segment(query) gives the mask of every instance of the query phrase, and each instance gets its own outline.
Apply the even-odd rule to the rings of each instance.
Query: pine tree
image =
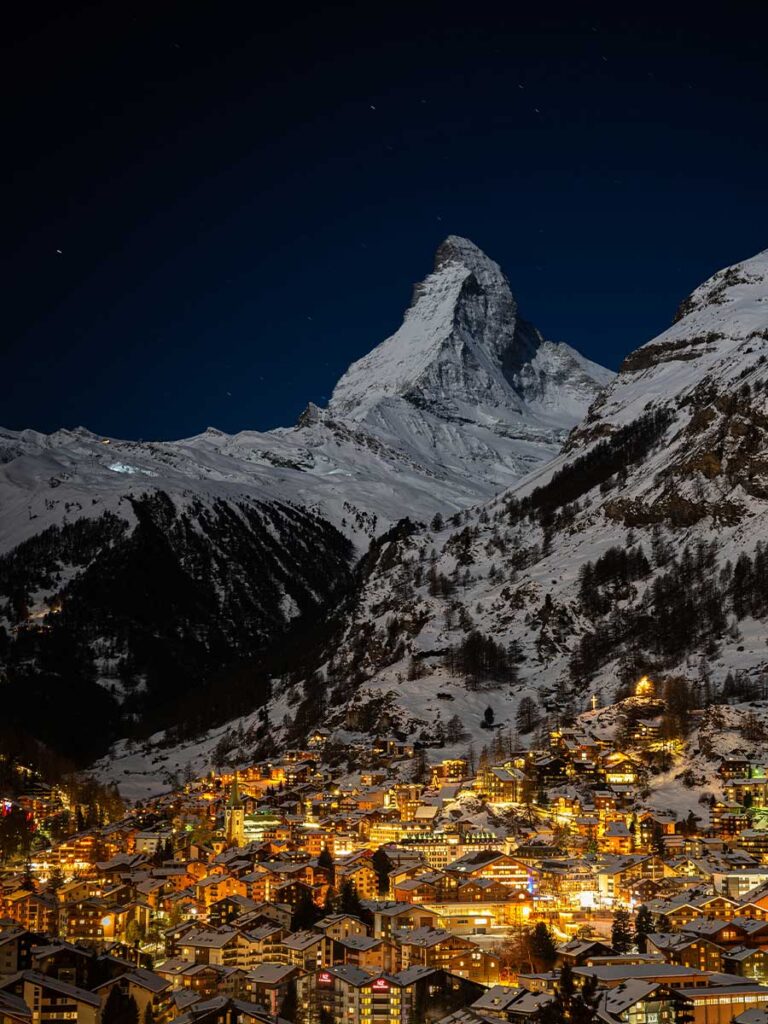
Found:
[[[611,943],[615,953],[619,954],[626,953],[632,944],[633,936],[630,913],[626,908],[620,908],[615,911],[612,927],[611,938]]]
[[[576,986],[572,968],[566,964],[562,969],[555,993],[555,999],[548,1006],[548,1011],[539,1019],[545,1024],[590,1024],[597,1020],[597,978],[593,976],[587,977],[580,989]]]
[[[48,880],[47,887],[51,892],[56,893],[64,883],[64,878],[59,865],[52,867]]]
[[[653,918],[651,913],[646,906],[642,905],[638,909],[635,920],[635,942],[639,951],[642,953],[646,952],[646,942],[648,934],[653,931]]]
[[[139,1024],[139,1014],[138,1005],[135,998],[132,996],[128,996],[126,1003],[123,1024]]]
[[[389,874],[393,866],[391,861],[382,847],[379,847],[375,852],[372,859],[372,864],[377,873],[378,891],[380,895],[387,895],[390,883]]]
[[[529,944],[531,957],[543,970],[550,970],[557,958],[557,951],[553,936],[547,925],[543,922],[538,922],[530,933]]]
[[[365,912],[359,897],[356,886],[351,880],[347,879],[342,883],[339,894],[339,911],[348,914],[358,917],[362,917]]]
[[[693,1024],[695,1017],[693,1013],[691,1004],[681,997],[674,998],[672,1006],[674,1017],[674,1024]]]
[[[110,989],[101,1017],[102,1024],[122,1024],[121,1018],[123,1007],[123,996],[118,987],[115,985]]]
[[[426,782],[429,774],[429,768],[425,750],[423,747],[418,747],[414,753],[412,771],[412,782]]]
[[[134,997],[125,995],[115,984],[110,990],[101,1017],[102,1024],[139,1024],[139,1015],[138,1006]]]
[[[290,1022],[295,1022],[298,1009],[298,1003],[296,985],[295,981],[289,982],[287,990],[280,1007],[279,1016]]]
[[[466,735],[463,721],[458,714],[454,714],[446,724],[446,730],[445,734],[447,742],[454,743],[461,741]]]
[[[536,727],[539,721],[539,715],[536,703],[530,696],[524,696],[519,703],[516,716],[516,726],[518,731],[524,735],[533,731]]]
[[[312,927],[321,915],[319,909],[308,892],[304,892],[298,901],[293,912],[291,923],[291,931],[301,931]]]
[[[599,1000],[598,989],[598,978],[593,975],[586,979],[581,987],[581,991],[575,1000],[572,1009],[571,1020],[572,1024],[590,1024],[598,1020],[597,1007]]]

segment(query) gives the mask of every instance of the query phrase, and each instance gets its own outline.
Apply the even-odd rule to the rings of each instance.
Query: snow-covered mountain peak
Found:
[[[439,357],[453,330],[457,307],[465,283],[473,272],[461,262],[452,259],[438,266],[433,273],[415,287],[412,302],[405,313],[403,323],[397,332],[349,367],[334,389],[329,405],[332,414],[362,419],[376,403],[389,397],[405,395]]]
[[[737,318],[757,302],[768,302],[768,248],[750,258],[718,271],[694,290],[681,305],[676,316],[676,322],[694,317],[689,323],[698,323],[703,317],[728,315],[729,324],[733,322],[734,314]]]
[[[612,376],[565,345],[548,344],[538,330],[518,317],[517,304],[502,269],[470,240],[451,235],[437,248],[434,271],[414,289],[413,300],[398,331],[350,367],[335,387],[328,412],[378,429],[384,421],[392,422],[392,402],[404,402],[448,421],[476,422],[505,431],[535,428],[558,437],[578,420],[579,412]],[[571,389],[562,369],[570,365],[574,374]],[[550,379],[549,368],[555,369],[555,379]]]
[[[570,445],[590,440],[636,418],[650,405],[668,405],[692,410],[706,396],[710,401],[713,394],[737,389],[744,384],[763,386],[765,360],[768,356],[768,249],[753,257],[718,271],[698,287],[682,303],[671,327],[627,356],[612,384],[596,399],[582,424],[570,440]]]
[[[448,264],[458,264],[473,274],[484,287],[508,288],[507,280],[500,266],[483,252],[477,245],[470,240],[460,236],[450,235],[439,245],[435,253],[434,268],[435,273],[441,270]]]

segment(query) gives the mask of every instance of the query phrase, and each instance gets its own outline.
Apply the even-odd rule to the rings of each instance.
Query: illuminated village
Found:
[[[366,746],[341,748],[324,729],[314,729],[304,746],[267,762],[194,780],[141,806],[125,808],[113,789],[97,786],[77,794],[44,784],[16,763],[17,793],[3,801],[2,830],[4,865],[0,895],[0,1020],[21,1024],[38,1021],[131,1022],[409,1022],[589,1021],[638,1023],[761,1024],[768,1020],[768,835],[759,812],[768,806],[765,766],[736,757],[722,759],[718,769],[724,795],[684,818],[643,808],[639,793],[655,758],[675,762],[675,741],[666,738],[653,683],[643,678],[627,704],[636,711],[630,737],[612,744],[580,726],[551,728],[545,748],[517,749],[514,736],[497,732],[479,756],[434,760],[397,737],[383,736]]]

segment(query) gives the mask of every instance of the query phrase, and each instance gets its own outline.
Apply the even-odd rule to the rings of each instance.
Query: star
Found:
[[[60,249],[56,249],[56,253],[58,254],[62,254],[62,250]]]

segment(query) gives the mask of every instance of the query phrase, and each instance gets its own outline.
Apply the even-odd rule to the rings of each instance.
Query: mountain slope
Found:
[[[553,455],[595,395],[614,376],[563,345],[552,344],[518,318],[516,304],[500,268],[468,241],[451,237],[438,249],[435,270],[418,288],[401,330],[344,374],[326,411],[310,405],[294,428],[226,435],[214,429],[178,442],[136,442],[100,437],[82,428],[45,435],[32,431],[0,431],[0,681],[6,686],[8,721],[82,758],[121,733],[171,725],[183,733],[260,705],[269,692],[268,674],[286,666],[281,648],[306,649],[324,615],[350,587],[353,558],[406,514],[426,521],[490,497]],[[67,711],[76,701],[97,708],[94,728],[74,728]],[[44,729],[36,717],[34,701],[56,692],[58,710]]]
[[[768,252],[719,273],[695,291],[672,328],[628,357],[618,377],[596,401],[559,456],[504,496],[460,518],[436,537],[418,530],[394,542],[364,584],[334,662],[348,656],[368,678],[351,702],[384,701],[407,732],[429,732],[453,710],[479,728],[481,709],[496,704],[495,720],[511,715],[527,687],[545,711],[573,706],[592,688],[609,693],[647,670],[683,674],[697,681],[704,671],[722,685],[730,669],[759,674],[766,670],[768,583],[763,545],[768,539]],[[473,678],[467,695],[467,672],[456,670],[457,657],[475,630],[514,655],[490,668],[480,663]],[[346,721],[346,708],[333,698],[338,722]],[[367,634],[365,654],[360,658],[360,632]]]
[[[627,358],[618,376],[595,401],[561,453],[504,494],[430,528],[407,520],[377,540],[357,569],[355,586],[339,609],[332,638],[316,657],[315,675],[285,677],[267,709],[273,737],[284,743],[300,740],[314,721],[332,727],[339,737],[396,730],[439,748],[440,757],[490,741],[487,708],[493,725],[528,732],[587,706],[590,693],[603,702],[628,689],[641,674],[690,683],[690,701],[744,700],[763,692],[768,678],[768,262],[767,252],[714,275],[685,301],[673,326]],[[167,754],[170,763],[203,769],[217,746],[246,761],[258,749],[233,727]],[[152,785],[145,775],[151,751],[134,751],[115,762],[137,793]]]
[[[428,519],[437,511],[456,510],[495,494],[552,457],[613,373],[585,359],[569,346],[545,341],[538,331],[518,318],[516,303],[501,269],[469,241],[452,236],[438,248],[434,272],[419,286],[400,330],[349,369],[338,383],[327,410],[310,405],[295,427],[227,435],[211,427],[201,435],[175,442],[135,442],[97,436],[84,429],[61,430],[47,436],[33,431],[0,431],[0,552],[47,525],[115,506],[123,496],[146,490],[198,493],[212,499],[252,497],[292,502],[314,509],[353,538],[360,550],[405,513]]]

